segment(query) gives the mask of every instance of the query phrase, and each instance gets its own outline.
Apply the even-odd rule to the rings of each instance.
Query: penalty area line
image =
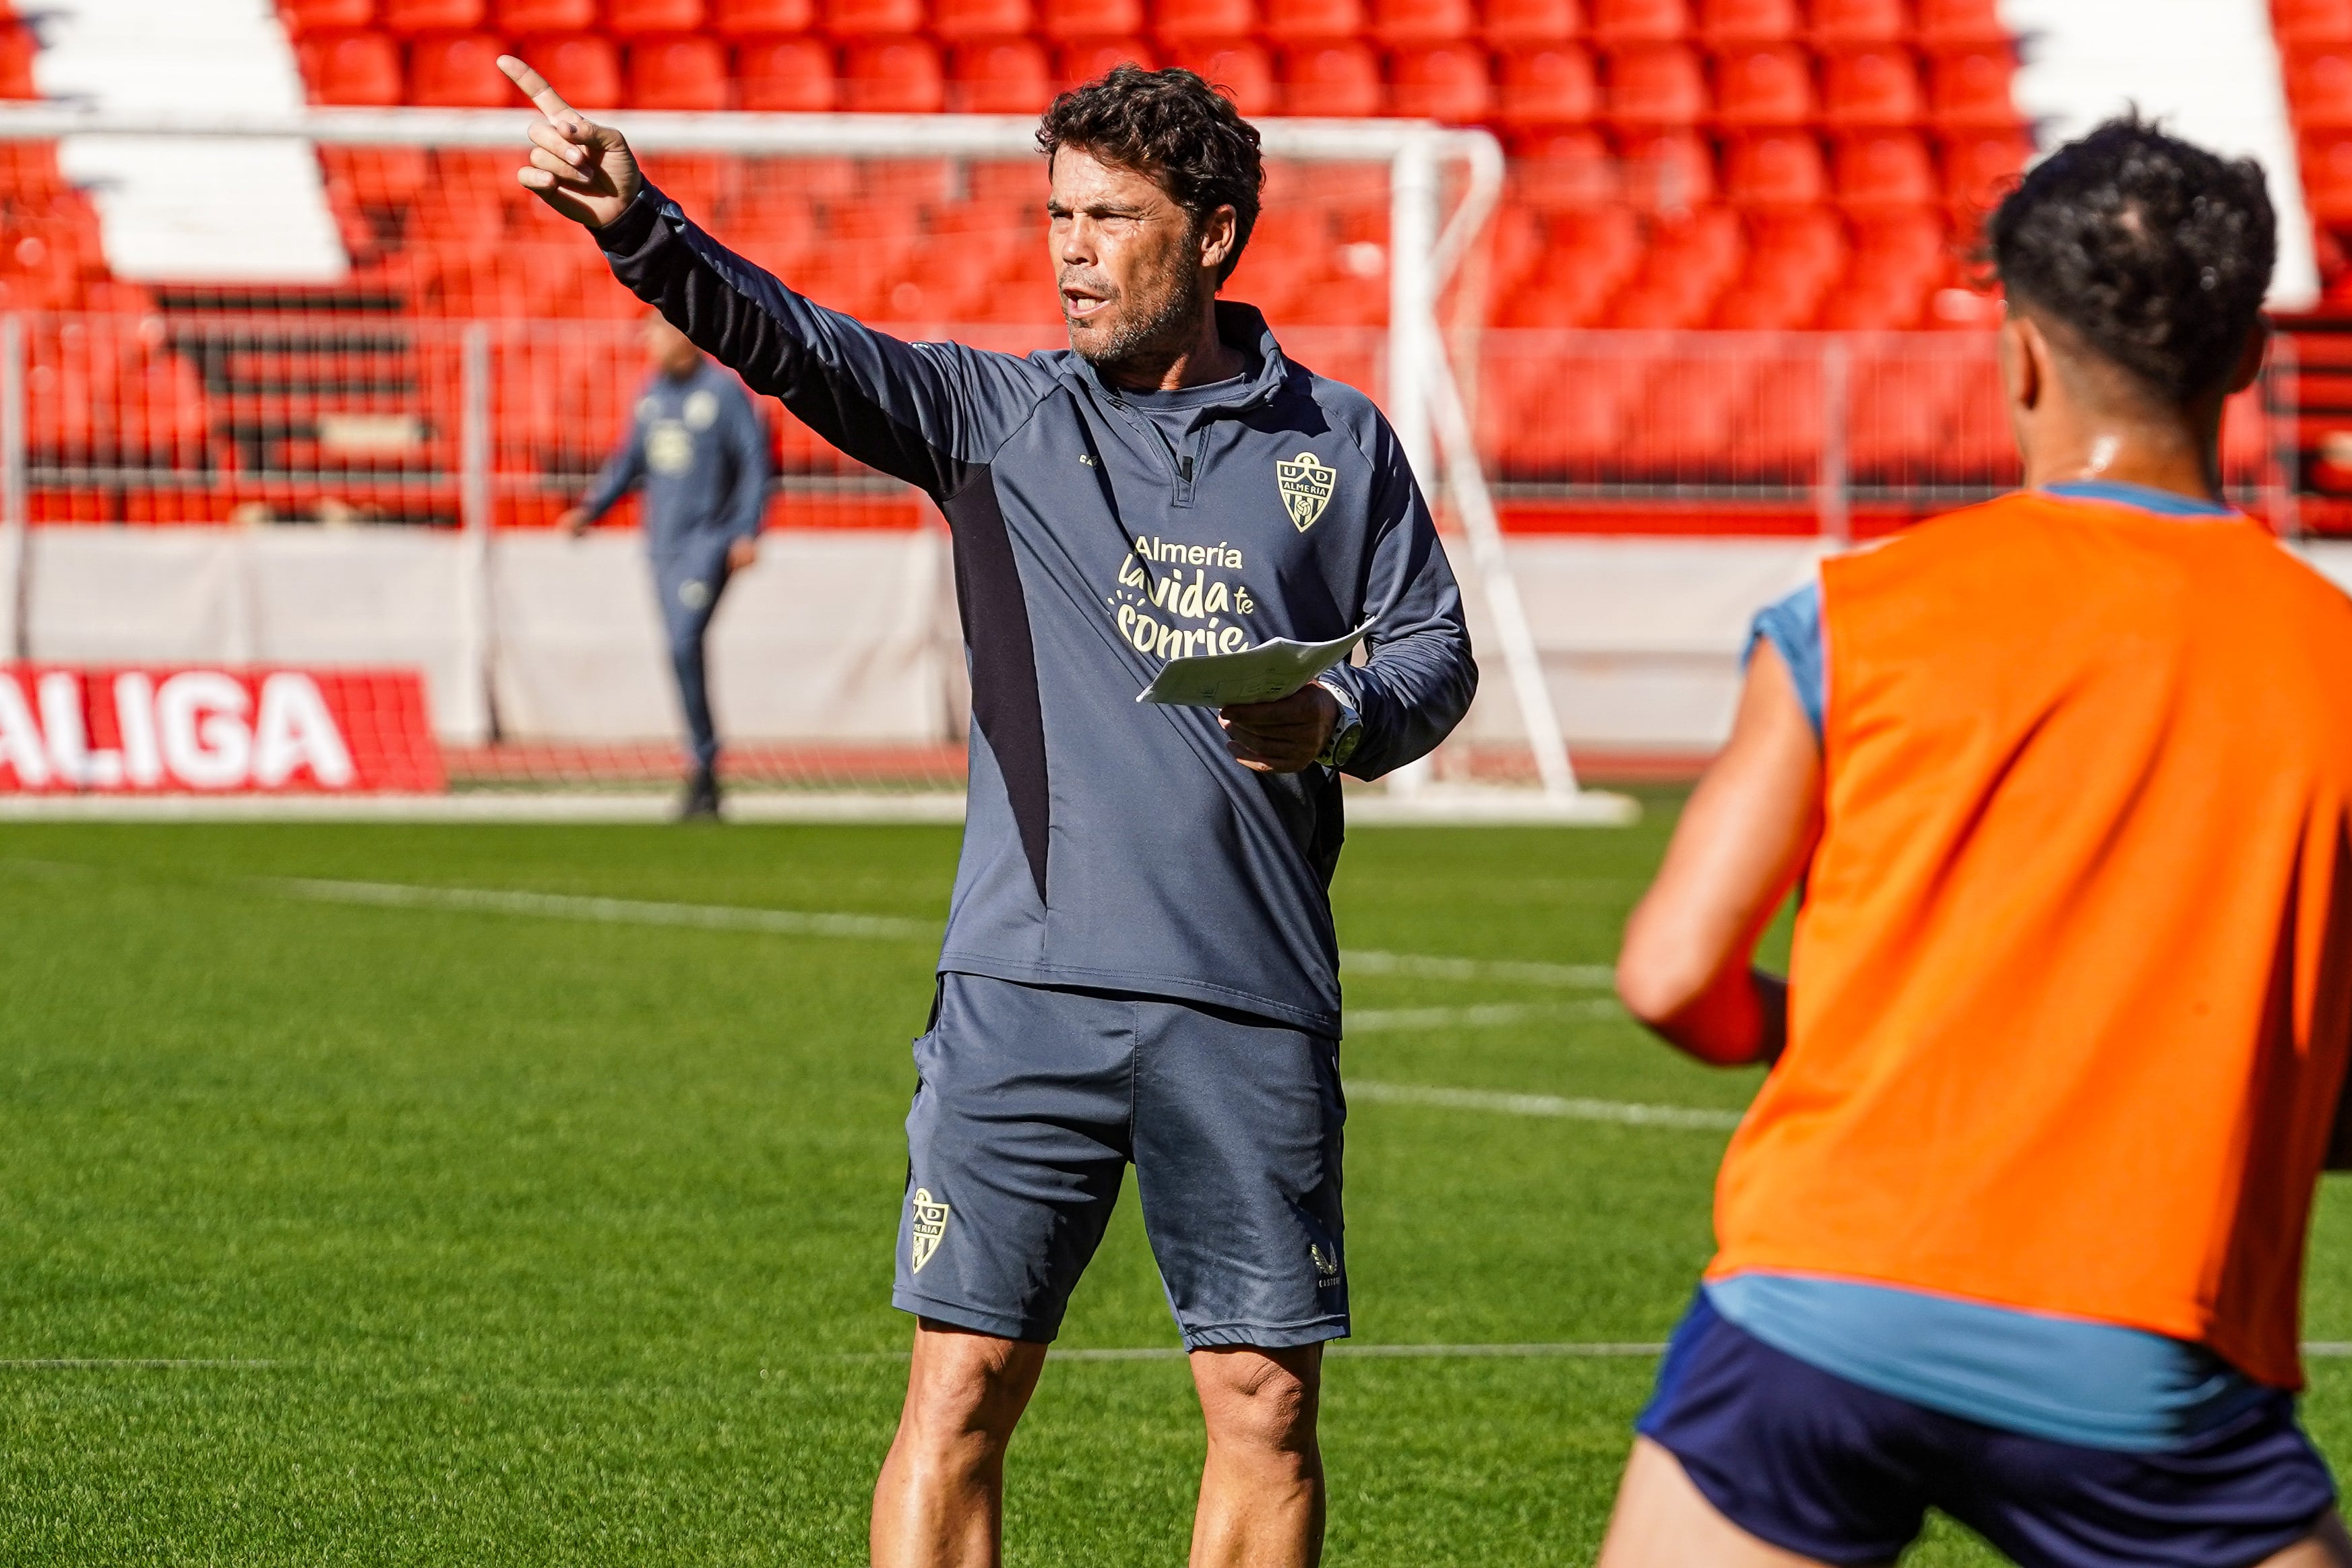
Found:
[[[760,932],[769,934],[893,940],[935,939],[937,928],[929,922],[898,917],[682,904],[513,891],[313,879],[261,879],[260,885],[287,895],[316,902],[367,906],[446,909],[591,922]]]
[[[1557,1118],[1693,1130],[1729,1131],[1740,1124],[1742,1112],[1637,1103],[1540,1094],[1514,1093],[1343,1079],[1343,1091],[1351,1101],[1425,1106],[1543,1118]]]
[[[264,1370],[276,1368],[279,1364],[274,1361],[187,1358],[108,1358],[66,1357],[0,1359],[0,1371],[204,1370]]]

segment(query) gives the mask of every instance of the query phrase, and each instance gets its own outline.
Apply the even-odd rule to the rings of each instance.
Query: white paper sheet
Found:
[[[1230,653],[1171,658],[1137,699],[1169,705],[1214,707],[1276,700],[1297,691],[1348,655],[1370,629],[1370,622],[1342,638],[1315,644],[1280,637]]]

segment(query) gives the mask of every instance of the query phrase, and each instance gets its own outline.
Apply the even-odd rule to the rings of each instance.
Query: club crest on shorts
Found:
[[[1311,451],[1302,451],[1295,458],[1276,462],[1276,484],[1288,515],[1297,530],[1304,533],[1319,518],[1335,491],[1337,470],[1320,462]]]
[[[912,1220],[910,1244],[910,1260],[913,1272],[919,1273],[934,1254],[943,1239],[950,1210],[949,1203],[933,1201],[928,1189],[918,1187],[912,1197]]]

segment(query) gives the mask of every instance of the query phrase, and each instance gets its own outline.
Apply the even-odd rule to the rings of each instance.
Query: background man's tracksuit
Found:
[[[1255,309],[1221,303],[1219,329],[1247,363],[1234,382],[1166,394],[1120,391],[1070,350],[1020,357],[892,339],[806,300],[713,241],[651,187],[598,236],[618,277],[706,349],[848,455],[926,490],[949,519],[972,688],[968,822],[940,967],[948,982],[910,1126],[916,1146],[896,1297],[902,1308],[991,1332],[1049,1338],[1127,1157],[1162,1214],[1234,1205],[1234,1225],[1178,1241],[1151,1225],[1180,1320],[1205,1343],[1295,1343],[1347,1332],[1338,1224],[1337,946],[1327,888],[1342,842],[1341,785],[1329,768],[1260,775],[1232,760],[1214,711],[1135,701],[1168,657],[1236,649],[1275,636],[1329,640],[1371,620],[1368,661],[1331,672],[1362,718],[1349,772],[1373,778],[1433,749],[1467,710],[1476,678],[1455,582],[1396,437],[1367,397],[1288,361]],[[1212,1099],[1224,1134],[1266,1117],[1265,1135],[1157,1139],[1139,1117],[1181,1124],[1187,1097]],[[1078,1171],[1035,1134],[1083,1124],[1094,1152]],[[1059,1011],[981,991],[1005,985],[1084,996]],[[1187,1302],[1181,1280],[1215,1273],[1234,1281],[1229,1300]],[[1198,1014],[1200,1047],[1158,1009],[1172,1001]],[[1265,1051],[1242,1046],[1231,1028],[1285,1032]],[[1278,1145],[1297,1157],[1282,1168],[1240,1169]],[[1251,1087],[1234,1076],[1279,1063],[1286,1077]],[[1155,1073],[1160,1111],[1132,1085]]]
[[[772,468],[761,420],[734,376],[707,361],[684,381],[656,373],[638,396],[629,434],[599,474],[581,508],[592,523],[631,490],[642,486],[645,537],[697,772],[709,774],[715,763],[719,746],[708,700],[704,643],[709,624],[729,576],[728,552],[736,540],[757,537]]]

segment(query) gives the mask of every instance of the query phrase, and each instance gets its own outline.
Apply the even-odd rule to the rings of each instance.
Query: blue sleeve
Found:
[[[940,497],[961,486],[972,465],[985,462],[1056,383],[1052,373],[1025,360],[955,344],[904,342],[814,303],[712,240],[656,189],[647,183],[620,217],[595,234],[616,277],[759,393],[776,397],[815,433],[846,455]]]
[[[642,480],[644,468],[642,425],[632,413],[630,425],[624,441],[603,465],[580,506],[589,523],[596,522]]]
[[[1468,709],[1479,681],[1458,589],[1425,504],[1396,439],[1384,421],[1376,421],[1370,445],[1378,477],[1372,521],[1374,538],[1363,601],[1376,620],[1367,637],[1368,657],[1363,665],[1337,664],[1321,678],[1346,688],[1364,728],[1345,772],[1370,780],[1430,753],[1455,727]]]
[[[1826,655],[1822,626],[1821,591],[1815,580],[1766,607],[1754,618],[1743,659],[1751,654],[1758,640],[1769,640],[1790,674],[1799,698],[1819,742],[1824,734],[1826,698]]]
[[[730,384],[722,397],[722,436],[727,444],[734,483],[719,514],[722,531],[730,539],[757,538],[764,515],[771,473],[765,432],[756,411],[740,390]]]

